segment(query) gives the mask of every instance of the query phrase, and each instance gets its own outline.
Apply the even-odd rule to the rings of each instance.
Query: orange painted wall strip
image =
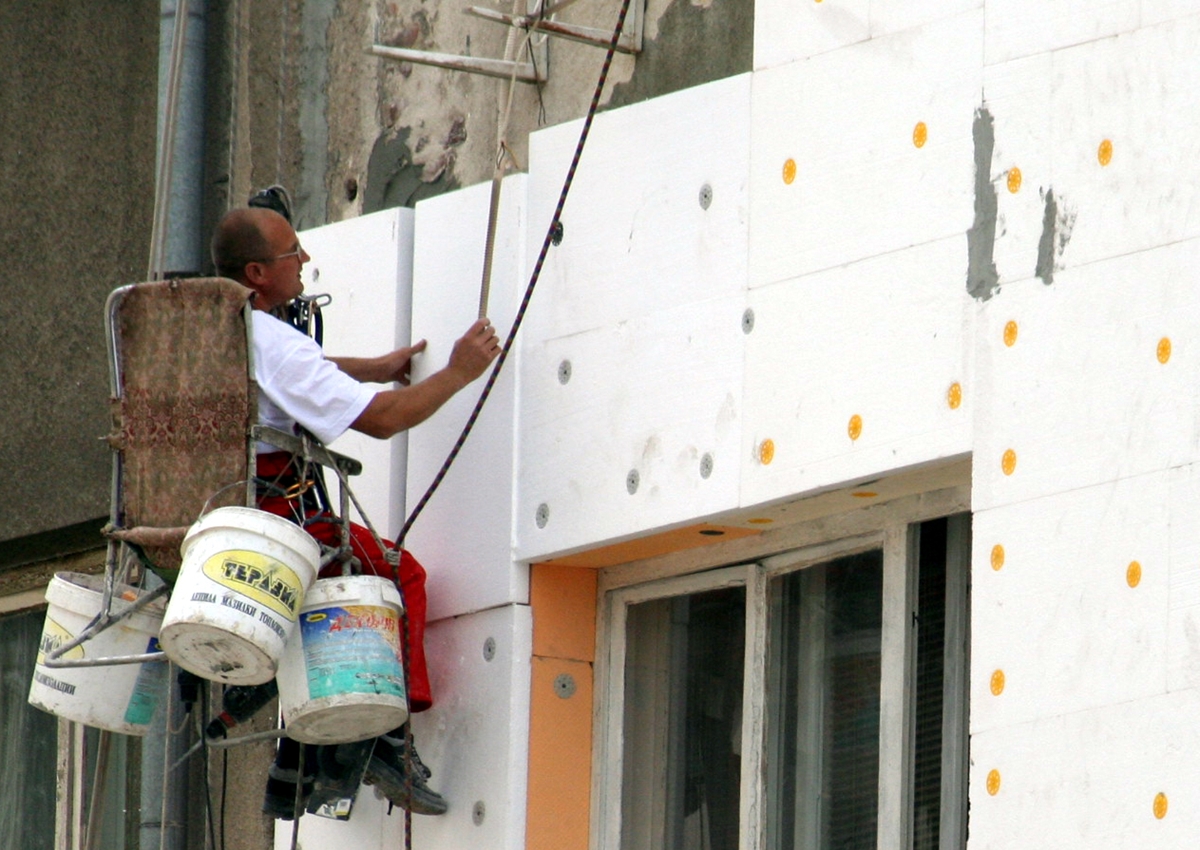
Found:
[[[593,570],[544,565],[531,567],[531,603],[533,618],[533,647],[526,847],[530,850],[588,850],[589,835],[592,738],[593,667],[597,602],[596,574]]]

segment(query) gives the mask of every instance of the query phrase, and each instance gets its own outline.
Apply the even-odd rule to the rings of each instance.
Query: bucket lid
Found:
[[[400,594],[393,582],[383,577],[361,575],[325,578],[317,580],[311,585],[306,594],[302,611],[307,611],[332,604],[361,604],[393,607],[399,612],[404,610]]]
[[[320,557],[320,548],[314,538],[297,525],[282,517],[255,508],[229,506],[215,509],[206,514],[190,527],[181,545],[181,552],[184,557],[197,536],[203,532],[214,529],[233,529],[250,532],[279,542],[289,547],[311,564],[315,573]]]

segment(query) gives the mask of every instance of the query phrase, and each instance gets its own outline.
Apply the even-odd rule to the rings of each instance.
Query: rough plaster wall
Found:
[[[321,203],[321,191],[313,192],[313,180],[304,176],[303,167],[313,161],[303,145],[302,126],[312,125],[311,110],[312,91],[320,89],[320,79],[306,74],[304,63],[314,59],[304,48],[308,42],[319,41],[319,31],[305,30],[304,0],[287,0],[281,3],[256,3],[249,0],[210,0],[208,7],[208,60],[207,75],[204,220],[208,231],[228,208],[244,205],[253,191],[278,183],[286,186],[295,198],[300,227],[325,221],[323,210],[312,213],[313,196]],[[311,166],[317,174],[324,167],[322,162]]]
[[[392,206],[414,204],[417,200],[491,178],[501,109],[508,96],[509,82],[467,73],[383,59],[365,54],[371,43],[472,56],[500,58],[505,55],[505,28],[461,13],[459,5],[422,2],[382,2],[372,9],[356,4],[341,4],[329,27],[327,216],[331,221]],[[734,0],[647,0],[644,51],[638,59],[617,55],[603,102],[621,105],[750,69],[754,6]],[[521,170],[528,162],[528,134],[537,128],[581,117],[586,111],[603,57],[603,49],[552,38],[549,49],[550,80],[540,88],[517,84],[506,137]],[[560,17],[567,21],[608,31],[615,24],[619,4],[615,0],[577,4]],[[720,42],[724,49],[704,54],[696,46]],[[509,2],[481,4],[511,12]],[[367,85],[373,67],[375,85]]]
[[[6,501],[0,512],[0,539],[7,540],[107,516],[110,454],[97,438],[107,430],[107,375],[102,316],[105,297],[113,287],[143,278],[147,259],[153,190],[158,8],[156,0],[108,0],[87,4],[53,0],[34,4],[0,3],[0,111],[5,121],[5,142],[0,147],[0,255],[4,261],[3,297],[0,301],[0,370],[5,376],[4,400],[0,405],[0,468],[6,472]]]
[[[412,206],[418,200],[491,178],[501,110],[508,97],[509,81],[376,57],[368,53],[372,43],[479,57],[503,58],[508,29],[461,12],[471,3],[450,4],[419,0],[367,3],[291,0],[281,4],[257,4],[241,0],[213,0],[210,6],[210,78],[215,84],[209,98],[206,221],[210,227],[227,207],[242,204],[253,190],[278,182],[293,191],[299,228],[309,228],[394,206]],[[645,3],[643,52],[638,59],[617,54],[601,104],[622,105],[750,69],[753,38],[753,5],[735,0],[636,0]],[[603,49],[560,39],[549,40],[549,80],[544,86],[516,85],[506,136],[520,171],[527,167],[530,131],[581,117],[586,111],[604,54]],[[560,16],[562,20],[607,31],[616,23],[618,0],[595,0],[575,5]],[[489,5],[507,13],[513,6],[501,0]],[[722,50],[698,51],[698,46],[720,43]]]

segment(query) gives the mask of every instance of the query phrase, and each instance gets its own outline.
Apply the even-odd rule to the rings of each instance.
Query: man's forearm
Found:
[[[377,438],[385,439],[425,421],[456,393],[470,382],[468,378],[448,366],[413,386],[382,391],[376,394],[368,406],[352,425],[353,429]]]
[[[371,358],[349,357],[330,357],[325,358],[335,364],[340,370],[356,380],[365,383],[386,383],[391,380],[380,357]]]

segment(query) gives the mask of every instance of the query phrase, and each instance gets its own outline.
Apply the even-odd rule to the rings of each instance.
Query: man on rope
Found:
[[[383,440],[426,420],[456,393],[480,376],[500,352],[499,340],[487,319],[476,320],[453,346],[447,366],[414,385],[409,383],[411,358],[426,348],[425,340],[374,358],[327,358],[314,340],[272,315],[302,293],[301,269],[309,258],[287,218],[270,208],[252,207],[228,212],[218,224],[210,246],[217,274],[235,280],[253,291],[254,372],[259,389],[259,423],[291,433],[299,424],[326,445],[350,428]],[[403,731],[396,730],[378,739],[364,777],[398,805],[409,805],[414,813],[442,814],[447,802],[425,784],[429,771],[411,754],[416,769],[406,777]],[[399,584],[408,614],[407,656],[410,711],[419,712],[432,706],[432,699],[423,647],[426,606],[424,569],[406,550],[399,561]],[[284,487],[300,483],[294,457],[259,443],[257,477]],[[365,573],[394,578],[394,569],[367,528],[351,526],[351,546]],[[293,786],[273,788],[270,780],[264,809],[280,817],[291,816]],[[260,495],[259,508],[295,519],[296,502],[273,491]],[[340,526],[331,521],[305,524],[306,530],[322,543],[340,545]],[[297,754],[281,747],[277,775],[295,768]],[[340,564],[335,562],[321,574],[340,575]],[[368,384],[400,384],[392,389],[373,389]]]

